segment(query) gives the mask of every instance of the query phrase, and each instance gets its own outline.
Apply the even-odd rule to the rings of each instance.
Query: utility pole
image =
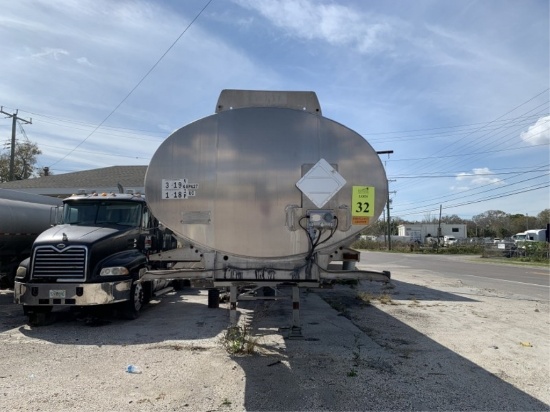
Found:
[[[388,243],[388,250],[392,250],[391,243],[391,226],[390,207],[391,201],[390,197],[390,193],[396,194],[395,193],[397,192],[394,191],[390,192],[389,189],[389,182],[393,182],[396,180],[388,180],[388,185],[387,206],[387,223]]]
[[[32,124],[32,117],[28,120],[18,117],[18,110],[15,111],[15,113],[11,114],[3,110],[3,106],[0,106],[0,113],[4,114],[8,117],[12,117],[12,124],[11,147],[10,163],[9,176],[9,182],[14,180],[15,156],[16,129],[16,124],[17,120],[21,121],[27,124]]]
[[[390,208],[390,197],[389,184],[390,180],[388,180],[388,185],[387,202],[386,206],[387,210],[387,231],[388,241],[387,246],[388,244],[388,250],[391,250],[391,229]],[[377,151],[376,153],[380,155],[381,154],[386,154],[388,155],[393,154],[393,150],[386,150],[384,151]]]
[[[387,221],[388,241],[388,250],[391,251],[391,228],[390,209],[390,198],[389,196],[390,194],[388,189],[387,204]]]
[[[442,230],[441,232],[441,227],[442,209],[442,205],[440,205],[439,219],[438,224],[438,235],[437,242],[438,248],[441,240]]]

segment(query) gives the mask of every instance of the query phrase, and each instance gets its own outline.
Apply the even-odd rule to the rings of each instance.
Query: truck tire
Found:
[[[130,320],[133,320],[139,317],[140,311],[144,303],[144,291],[141,282],[133,282],[131,289],[130,297],[128,301],[123,303],[122,312],[123,317]]]
[[[53,319],[51,314],[53,307],[51,306],[23,306],[24,315],[28,316],[28,324],[31,326],[44,326],[52,323]]]

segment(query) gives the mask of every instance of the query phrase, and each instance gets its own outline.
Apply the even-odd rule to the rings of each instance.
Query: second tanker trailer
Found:
[[[2,286],[12,287],[17,267],[21,261],[29,256],[33,242],[40,233],[50,227],[54,220],[53,209],[63,203],[60,199],[5,189],[0,189],[0,282]]]

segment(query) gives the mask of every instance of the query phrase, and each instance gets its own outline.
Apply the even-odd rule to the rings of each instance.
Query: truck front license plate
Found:
[[[66,297],[66,291],[64,290],[50,290],[49,293],[49,297],[52,299],[62,299]]]

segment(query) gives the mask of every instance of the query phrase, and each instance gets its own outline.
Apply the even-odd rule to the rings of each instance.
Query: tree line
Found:
[[[531,229],[545,229],[550,220],[550,209],[545,209],[535,216],[531,216],[524,214],[512,214],[499,210],[490,210],[474,216],[470,219],[464,219],[454,214],[442,216],[440,222],[439,217],[426,216],[422,221],[410,221],[404,220],[398,217],[392,218],[390,224],[390,232],[393,236],[398,234],[398,226],[415,223],[425,223],[438,224],[439,222],[449,224],[466,224],[467,230],[467,236],[470,238],[509,238],[515,234]],[[380,219],[366,229],[362,234],[378,236],[383,235],[388,233],[388,223]]]
[[[21,143],[16,143],[14,153],[14,167],[13,180],[21,180],[44,175],[44,169],[36,168],[37,156],[42,153],[37,144],[29,141]],[[0,183],[6,182],[10,181],[11,150],[7,150],[0,154]]]

